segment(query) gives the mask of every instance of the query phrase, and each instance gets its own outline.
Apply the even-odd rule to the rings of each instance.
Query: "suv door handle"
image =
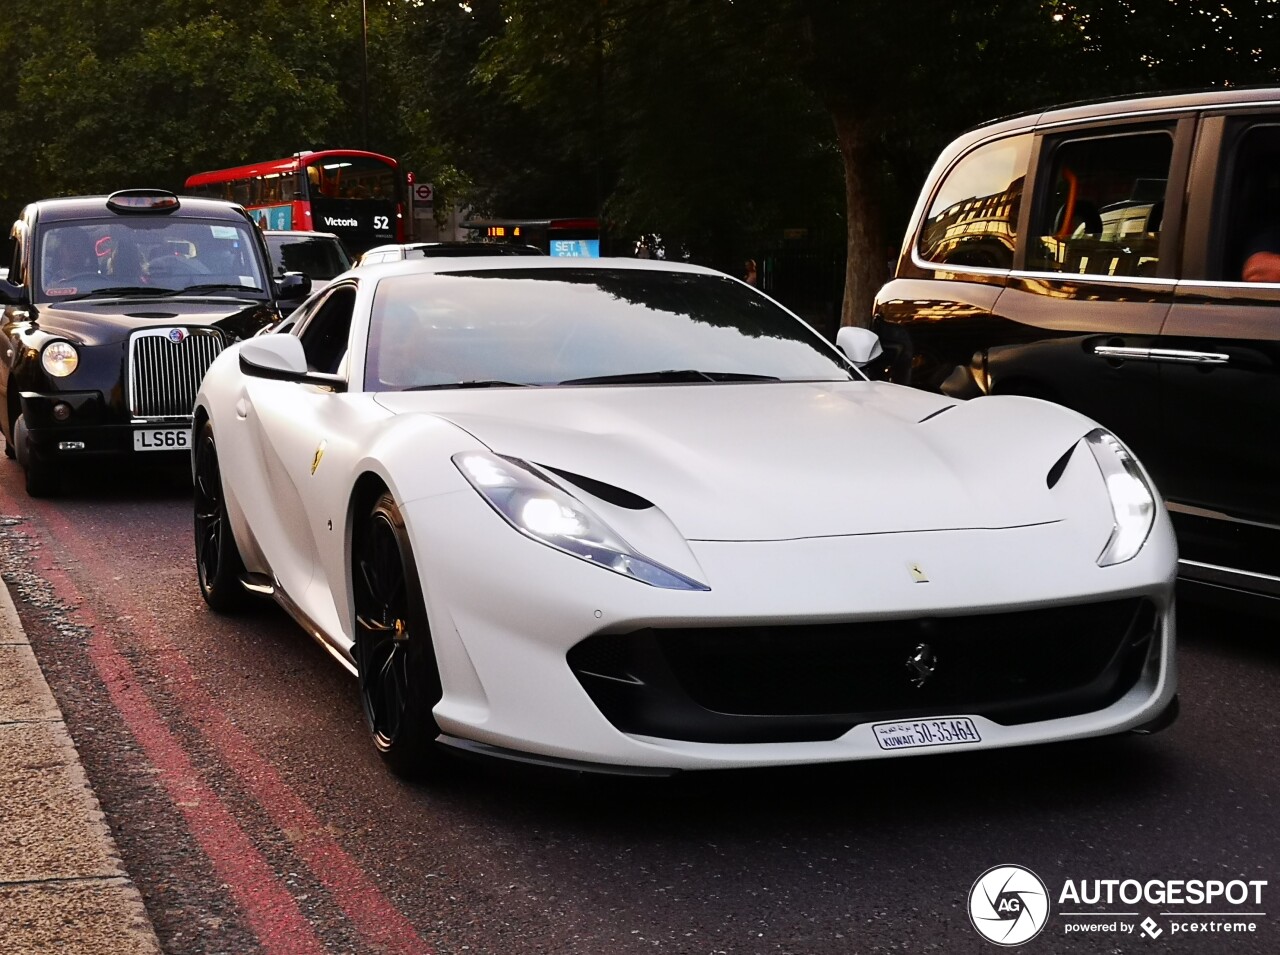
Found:
[[[1116,360],[1134,360],[1203,365],[1219,365],[1228,363],[1231,357],[1226,353],[1154,348],[1139,348],[1122,346],[1098,345],[1093,348],[1093,353],[1101,357]]]
[[[1153,348],[1150,352],[1150,360],[1164,362],[1203,365],[1218,365],[1230,363],[1230,356],[1225,353]]]
[[[1152,360],[1152,349],[1111,345],[1098,345],[1093,347],[1092,353],[1100,357],[1116,360]]]

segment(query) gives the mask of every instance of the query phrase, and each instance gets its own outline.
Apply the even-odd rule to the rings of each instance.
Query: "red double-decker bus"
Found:
[[[339,236],[353,256],[374,245],[405,241],[401,179],[396,159],[362,150],[335,149],[299,152],[290,157],[194,174],[185,181],[188,194],[229,200],[242,204],[265,229],[331,232]]]

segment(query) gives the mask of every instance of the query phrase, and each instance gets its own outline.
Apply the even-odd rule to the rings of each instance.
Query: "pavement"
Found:
[[[6,587],[0,581],[0,951],[8,955],[161,955],[162,951],[138,891],[127,874],[57,704],[39,666]]]

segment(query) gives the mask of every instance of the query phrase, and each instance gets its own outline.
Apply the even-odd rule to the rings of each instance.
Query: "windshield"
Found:
[[[234,221],[121,216],[102,220],[84,220],[50,223],[42,229],[38,247],[37,272],[39,286],[47,299],[64,300],[100,294],[157,294],[195,289],[204,291],[263,292],[267,287],[248,226]]]
[[[291,236],[266,234],[266,239],[275,275],[279,276],[288,271],[302,272],[314,280],[330,280],[351,267],[351,261],[341,244],[335,237],[321,236]]]
[[[365,388],[379,390],[522,385],[609,385],[813,380],[844,381],[854,377],[849,366],[815,331],[755,291],[725,276],[644,270],[575,268],[499,270],[393,276],[379,282],[371,314]]]

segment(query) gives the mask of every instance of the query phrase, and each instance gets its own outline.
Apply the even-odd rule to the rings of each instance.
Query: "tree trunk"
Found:
[[[886,249],[883,236],[881,202],[876,186],[877,175],[866,135],[852,109],[844,106],[833,108],[833,118],[839,147],[843,161],[846,191],[847,257],[845,284],[840,325],[870,326],[872,317],[872,304],[875,294],[888,277]]]

